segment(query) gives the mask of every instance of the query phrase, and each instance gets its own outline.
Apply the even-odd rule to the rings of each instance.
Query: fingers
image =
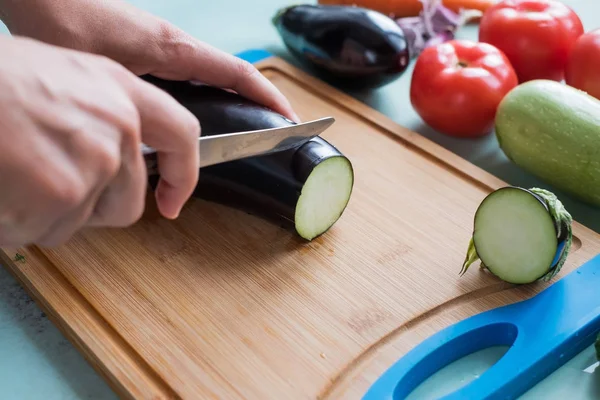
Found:
[[[141,216],[144,210],[147,179],[145,165],[138,151],[137,155],[132,154],[131,150],[126,150],[123,155],[121,167],[117,175],[100,195],[90,216],[86,224],[88,226],[100,226],[123,227],[128,226],[136,222]]]
[[[232,89],[243,96],[278,112],[296,122],[301,122],[286,97],[263,75],[251,63],[196,40],[183,32],[172,33],[173,28],[167,28],[172,30],[166,37],[167,42],[161,48],[169,49],[164,64],[161,62],[161,69],[151,73],[165,79],[197,80],[207,84],[223,88]]]
[[[78,181],[83,185],[79,195],[71,202],[65,205],[53,207],[45,214],[51,216],[51,223],[42,229],[38,229],[36,243],[42,246],[49,247],[57,246],[67,241],[77,230],[93,221],[101,225],[111,225],[116,218],[94,218],[94,212],[97,206],[102,204],[99,200],[111,182],[113,182],[122,168],[121,144],[119,128],[114,124],[103,119],[91,118],[85,122],[85,131],[71,132],[68,144],[63,147],[63,151],[67,153],[70,160],[70,170],[73,175],[79,175]],[[122,207],[117,211],[128,210],[129,202],[122,201]],[[57,174],[56,179],[60,179],[64,174]],[[126,102],[122,102],[123,108],[126,108]],[[118,102],[116,98],[112,100]]]
[[[215,86],[232,89],[241,95],[255,101],[284,115],[295,122],[300,121],[286,97],[263,75],[250,63],[237,57],[210,47],[204,43],[199,43],[189,56],[189,61],[193,78]]]
[[[69,214],[63,218],[58,219],[46,232],[42,234],[36,242],[39,245],[45,247],[54,247],[63,244],[81,228],[87,224],[92,216],[100,195],[101,195],[103,187],[100,187],[90,195],[87,200]]]
[[[4,244],[13,242],[22,245],[34,243],[44,246],[50,246],[55,245],[66,239],[62,234],[65,230],[72,232],[81,227],[86,218],[85,217],[77,223],[72,223],[74,229],[65,229],[65,221],[69,222],[73,209],[77,209],[84,200],[87,193],[86,184],[78,177],[73,165],[67,161],[57,167],[47,166],[43,169],[38,169],[22,177],[20,184],[27,188],[36,187],[44,189],[37,199],[28,199],[21,192],[21,196],[13,197],[5,209],[12,212],[4,214],[0,221],[0,243]]]
[[[118,171],[102,192],[92,195],[97,198],[94,209],[86,225],[91,226],[102,226],[121,227],[133,224],[140,218],[144,210],[147,179],[145,166],[140,149],[140,123],[127,124],[123,129],[121,140],[120,165]]]
[[[157,150],[159,174],[161,178],[156,191],[157,204],[161,213],[167,218],[176,218],[184,205],[191,195],[197,183],[199,174],[199,154],[198,139],[200,135],[200,124],[196,118],[169,95],[152,85],[135,77],[128,86],[128,90],[139,111],[143,143]],[[136,161],[145,167],[139,146],[135,148]]]
[[[198,141],[199,133],[199,123],[190,113],[164,92],[141,80],[128,72],[124,74],[117,69],[117,78],[129,101],[121,102],[119,118],[98,119],[88,132],[90,137],[78,143],[79,147],[87,149],[89,154],[93,149],[98,149],[103,140],[113,143],[115,134],[120,130],[119,151],[114,155],[119,161],[114,171],[101,172],[102,158],[91,160],[73,155],[73,160],[78,164],[80,173],[84,176],[97,174],[92,190],[64,215],[53,222],[36,241],[39,245],[52,247],[64,242],[83,226],[102,226],[121,227],[131,225],[140,218],[144,210],[147,180],[147,172],[140,145],[144,142],[158,150],[161,179],[157,193],[158,204],[161,212],[166,218],[175,218],[193,191],[197,182],[199,163]]]

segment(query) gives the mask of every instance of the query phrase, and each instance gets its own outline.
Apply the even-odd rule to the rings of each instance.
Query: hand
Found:
[[[150,74],[161,78],[175,80],[194,80],[219,87],[233,90],[244,96],[276,111],[297,122],[300,120],[292,109],[288,101],[271,82],[267,79],[250,63],[216,49],[195,39],[170,23],[120,0],[30,0],[26,2],[0,0],[0,8],[5,24],[13,34],[31,37],[48,43],[103,55],[120,63],[137,75]]]
[[[197,142],[200,127],[196,118],[166,93],[143,81],[119,64],[105,57],[52,46],[29,39],[2,36],[0,40],[0,141],[2,149],[0,160],[0,246],[20,246],[34,243],[44,246],[55,246],[65,241],[82,226],[124,226],[134,223],[143,213],[147,181],[147,173],[141,150],[142,142],[157,149],[160,165],[161,181],[156,193],[159,209],[166,217],[174,218],[195,187],[198,177],[199,161]]]

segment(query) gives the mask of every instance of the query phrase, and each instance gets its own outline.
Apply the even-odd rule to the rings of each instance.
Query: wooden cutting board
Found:
[[[86,230],[58,249],[25,248],[5,249],[1,258],[67,336],[122,397],[145,399],[272,399],[359,398],[386,368],[421,340],[452,323],[481,311],[530,297],[548,285],[540,284],[514,288],[473,267],[462,279],[458,275],[470,237],[474,212],[485,195],[504,183],[466,161],[273,56],[256,65],[289,98],[303,120],[333,115],[338,122],[322,135],[353,160],[356,181],[353,196],[344,215],[329,232],[314,242],[304,243],[291,234],[255,216],[200,200],[191,200],[177,221],[162,220],[150,205],[142,221],[127,229]],[[560,277],[600,252],[600,236],[576,223],[574,249]]]

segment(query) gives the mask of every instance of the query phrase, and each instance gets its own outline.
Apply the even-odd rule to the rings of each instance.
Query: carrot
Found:
[[[422,3],[418,0],[318,0],[319,4],[330,5],[341,5],[356,6],[371,9],[380,12],[389,16],[398,18],[408,16],[417,16],[422,9]]]
[[[318,0],[318,4],[329,5],[341,5],[356,6],[375,10],[394,18],[398,18],[418,16],[424,6],[420,0]],[[469,10],[477,10],[483,12],[488,8],[495,3],[495,0],[441,0],[444,6],[457,13],[462,9]]]
[[[484,12],[496,2],[495,0],[443,0],[442,4],[446,7],[457,13],[459,13],[461,9],[470,10],[475,10],[479,11]]]

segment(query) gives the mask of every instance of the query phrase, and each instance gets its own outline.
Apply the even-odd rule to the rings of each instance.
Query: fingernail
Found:
[[[163,185],[163,188],[159,186],[156,191],[156,198],[158,206],[160,212],[165,218],[170,219],[176,219],[179,215],[182,208],[174,204],[178,201],[173,190],[170,190]]]

